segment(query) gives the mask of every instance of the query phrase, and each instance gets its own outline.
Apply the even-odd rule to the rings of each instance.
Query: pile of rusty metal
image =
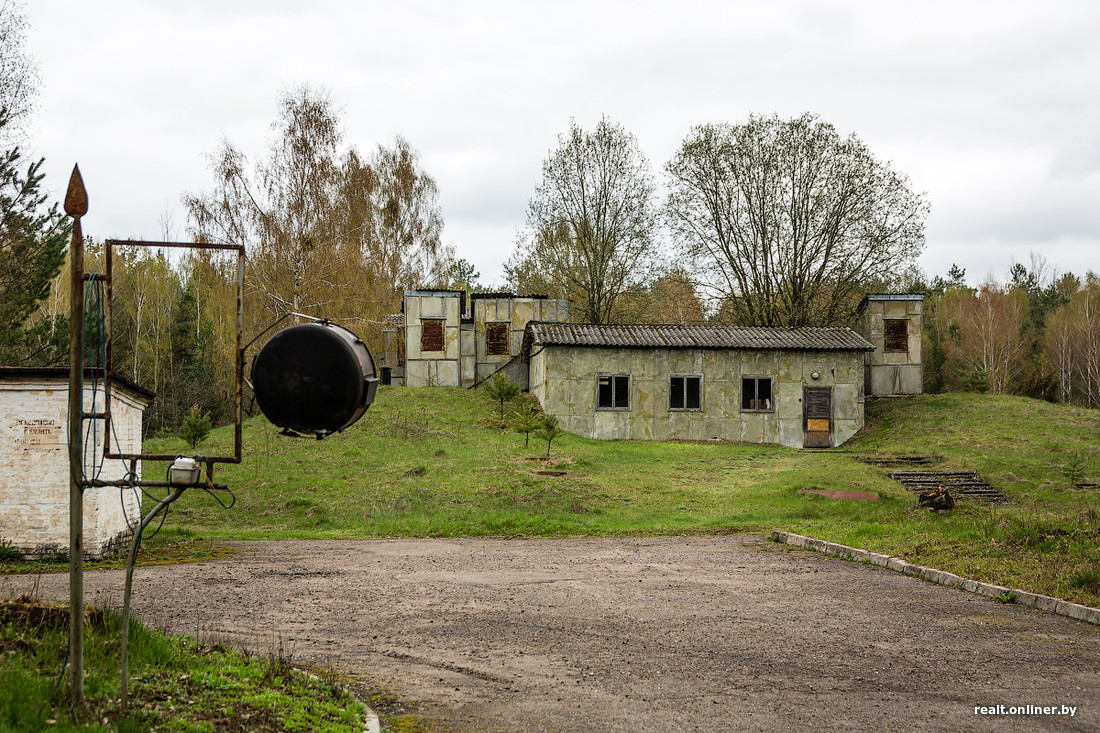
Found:
[[[953,509],[955,505],[955,500],[951,495],[946,486],[940,486],[930,491],[919,493],[919,506],[925,507],[933,511],[940,511]]]

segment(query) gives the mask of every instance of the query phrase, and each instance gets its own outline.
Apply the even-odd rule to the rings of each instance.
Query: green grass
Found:
[[[196,537],[194,532],[185,527],[166,527],[157,532],[150,530],[144,537],[137,559],[137,565],[157,565],[206,560],[229,556],[235,553],[235,548],[225,544]],[[21,552],[9,546],[7,550],[0,553],[0,574],[29,574],[69,571],[68,552],[60,552],[43,557],[28,558]],[[86,569],[123,569],[130,549],[128,544],[117,548],[101,560],[87,561],[83,564]]]
[[[545,443],[532,439],[530,448],[496,418],[494,404],[482,393],[451,388],[383,388],[363,419],[344,433],[320,441],[282,437],[261,417],[246,423],[242,465],[219,466],[216,480],[232,487],[239,503],[227,511],[201,490],[190,490],[174,505],[159,536],[143,544],[142,563],[204,559],[232,552],[223,542],[236,539],[482,536],[599,536],[717,534],[787,530],[897,556],[987,582],[1100,606],[1100,490],[1069,484],[1100,481],[1100,412],[1005,396],[953,394],[870,402],[865,430],[841,450],[806,452],[773,446],[590,440],[568,434],[554,441],[550,464],[544,463]],[[14,730],[37,730],[53,718],[59,730],[104,719],[120,730],[138,729],[155,717],[168,730],[223,730],[236,720],[242,729],[263,730],[273,711],[300,711],[302,731],[319,727],[302,696],[313,697],[282,664],[139,630],[135,670],[140,708],[132,723],[117,724],[117,621],[115,629],[89,643],[89,697],[97,701],[89,711],[66,712],[64,680],[56,687],[65,645],[64,632],[50,629],[37,638],[8,623],[0,640],[0,731],[16,718],[31,721]],[[934,514],[917,507],[915,495],[860,458],[899,455],[942,455],[940,470],[976,470],[1013,502],[994,506],[962,501],[952,511]],[[29,564],[0,541],[0,572],[67,570],[64,557]],[[804,488],[855,490],[878,495],[877,501],[844,501],[799,493]],[[220,428],[198,449],[206,455],[231,454],[232,429]],[[152,440],[145,447],[156,453],[190,453],[181,440]],[[420,730],[417,717],[393,714],[386,717],[403,729]],[[145,476],[161,476],[165,466],[145,465]],[[117,568],[118,556],[98,565]],[[278,723],[293,729],[297,717]],[[538,475],[546,468],[565,475]]]
[[[599,536],[709,534],[787,530],[897,556],[981,580],[1100,606],[1100,490],[1071,487],[1066,467],[1087,461],[1083,481],[1100,481],[1100,411],[1054,405],[1025,398],[970,394],[933,395],[868,403],[866,429],[840,451],[806,452],[774,446],[589,440],[568,434],[554,441],[550,465],[543,462],[545,443],[534,439],[525,451],[522,436],[503,427],[486,395],[462,389],[386,387],[356,426],[322,441],[285,437],[260,417],[245,423],[243,464],[218,467],[217,481],[227,483],[237,495],[238,505],[227,511],[201,490],[190,490],[172,507],[161,539],[148,543],[149,557],[173,562],[229,550],[220,542],[233,539],[497,536]],[[976,470],[1013,502],[1005,507],[962,501],[953,511],[935,514],[916,507],[916,496],[859,457],[894,454],[943,456],[942,470]],[[803,488],[854,490],[878,495],[878,501],[845,501],[798,493]],[[198,449],[206,455],[231,454],[232,431],[221,427]],[[160,453],[188,452],[182,440],[152,440],[146,449]],[[165,467],[146,464],[145,476],[161,476]],[[538,475],[545,468],[565,472],[562,476]]]
[[[67,650],[68,609],[22,600],[0,604],[0,731],[142,731],[151,730],[197,733],[217,731],[345,731],[359,733],[363,728],[361,708],[342,687],[292,669],[277,648],[264,657],[198,643],[186,636],[168,637],[134,622],[131,633],[130,659],[131,675],[129,712],[123,713],[120,702],[119,653],[120,626],[118,614],[92,611],[85,625],[85,705],[74,708],[69,703],[69,676],[64,666]]]
[[[787,530],[895,555],[985,581],[1100,605],[1094,574],[1100,573],[1100,491],[1070,487],[1066,466],[1088,460],[1083,479],[1095,482],[1100,474],[1100,412],[1007,396],[953,394],[871,402],[867,409],[867,428],[840,451],[806,452],[773,446],[592,440],[567,435],[555,441],[549,466],[541,460],[546,444],[535,440],[524,451],[523,437],[502,426],[484,394],[456,388],[391,388],[380,389],[376,402],[357,425],[322,441],[282,437],[262,418],[246,423],[244,464],[219,467],[217,478],[233,487],[239,504],[227,512],[201,491],[189,491],[174,507],[167,523],[206,539],[340,538],[479,536],[603,536],[734,533]],[[952,512],[933,514],[917,507],[915,496],[879,469],[856,458],[891,454],[943,456],[939,470],[976,470],[1013,502],[1006,507],[962,502]],[[843,501],[798,493],[803,488],[854,490],[878,495],[877,502]],[[229,452],[232,432],[222,428],[200,450],[208,454]],[[185,452],[182,440],[159,440],[146,446],[157,452]],[[538,475],[545,468],[566,472],[563,476]],[[164,467],[146,466],[146,475],[157,475]]]

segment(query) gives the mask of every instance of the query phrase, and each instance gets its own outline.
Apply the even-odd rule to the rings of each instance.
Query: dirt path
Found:
[[[382,683],[405,698],[423,701],[422,711],[464,729],[502,731],[957,730],[1100,730],[1100,629],[1072,620],[1008,605],[867,566],[779,547],[750,536],[640,539],[319,541],[247,543],[238,557],[198,564],[138,569],[134,605],[140,618],[175,631],[224,638],[267,652],[280,637],[298,661],[327,665]],[[122,576],[119,571],[95,571],[86,580],[88,601],[120,603]],[[975,706],[1075,706],[1076,715],[976,716]],[[65,598],[67,577],[42,575],[38,590],[43,597]],[[33,576],[0,577],[0,594],[20,593],[35,583]]]

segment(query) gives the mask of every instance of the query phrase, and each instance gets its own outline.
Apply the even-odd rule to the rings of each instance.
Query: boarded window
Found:
[[[741,409],[747,411],[773,411],[772,380],[768,377],[742,377],[742,390]]]
[[[701,376],[670,376],[669,409],[689,409],[694,410],[701,409]]]
[[[884,319],[885,347],[885,352],[908,352],[908,319]]]
[[[804,416],[807,421],[816,420],[827,420],[831,418],[831,389],[827,388],[807,388],[804,392],[804,406],[803,408]]]
[[[421,350],[427,352],[439,352],[444,351],[444,321],[435,319],[424,319],[421,323]]]
[[[486,325],[486,351],[487,355],[492,356],[509,355],[509,332],[510,324],[507,322],[493,322]]]
[[[601,409],[627,409],[629,405],[629,376],[621,375],[599,375],[598,380],[598,402],[597,407]]]
[[[811,448],[828,448],[831,444],[832,390],[828,388],[812,388],[806,387],[803,394],[804,447]]]

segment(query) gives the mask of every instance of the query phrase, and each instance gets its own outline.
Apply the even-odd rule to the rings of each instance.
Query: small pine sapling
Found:
[[[547,441],[547,449],[546,460],[550,461],[550,452],[552,441],[565,433],[559,427],[559,422],[557,417],[553,415],[542,415],[541,424],[536,432],[537,436]]]
[[[494,374],[492,379],[486,387],[486,392],[493,400],[499,400],[500,419],[504,420],[504,408],[505,402],[509,401],[516,397],[520,391],[519,385],[511,381],[505,376],[499,372]]]
[[[209,413],[200,413],[199,406],[195,403],[181,425],[179,435],[193,450],[209,435],[212,426]]]
[[[1071,488],[1082,482],[1089,470],[1090,458],[1087,454],[1073,452],[1067,455],[1065,463],[1062,466],[1062,470],[1068,479]]]
[[[540,428],[542,424],[542,416],[537,407],[529,401],[525,401],[520,404],[513,414],[511,420],[512,427],[517,433],[521,433],[525,435],[525,449],[529,448],[529,442],[530,434]]]

